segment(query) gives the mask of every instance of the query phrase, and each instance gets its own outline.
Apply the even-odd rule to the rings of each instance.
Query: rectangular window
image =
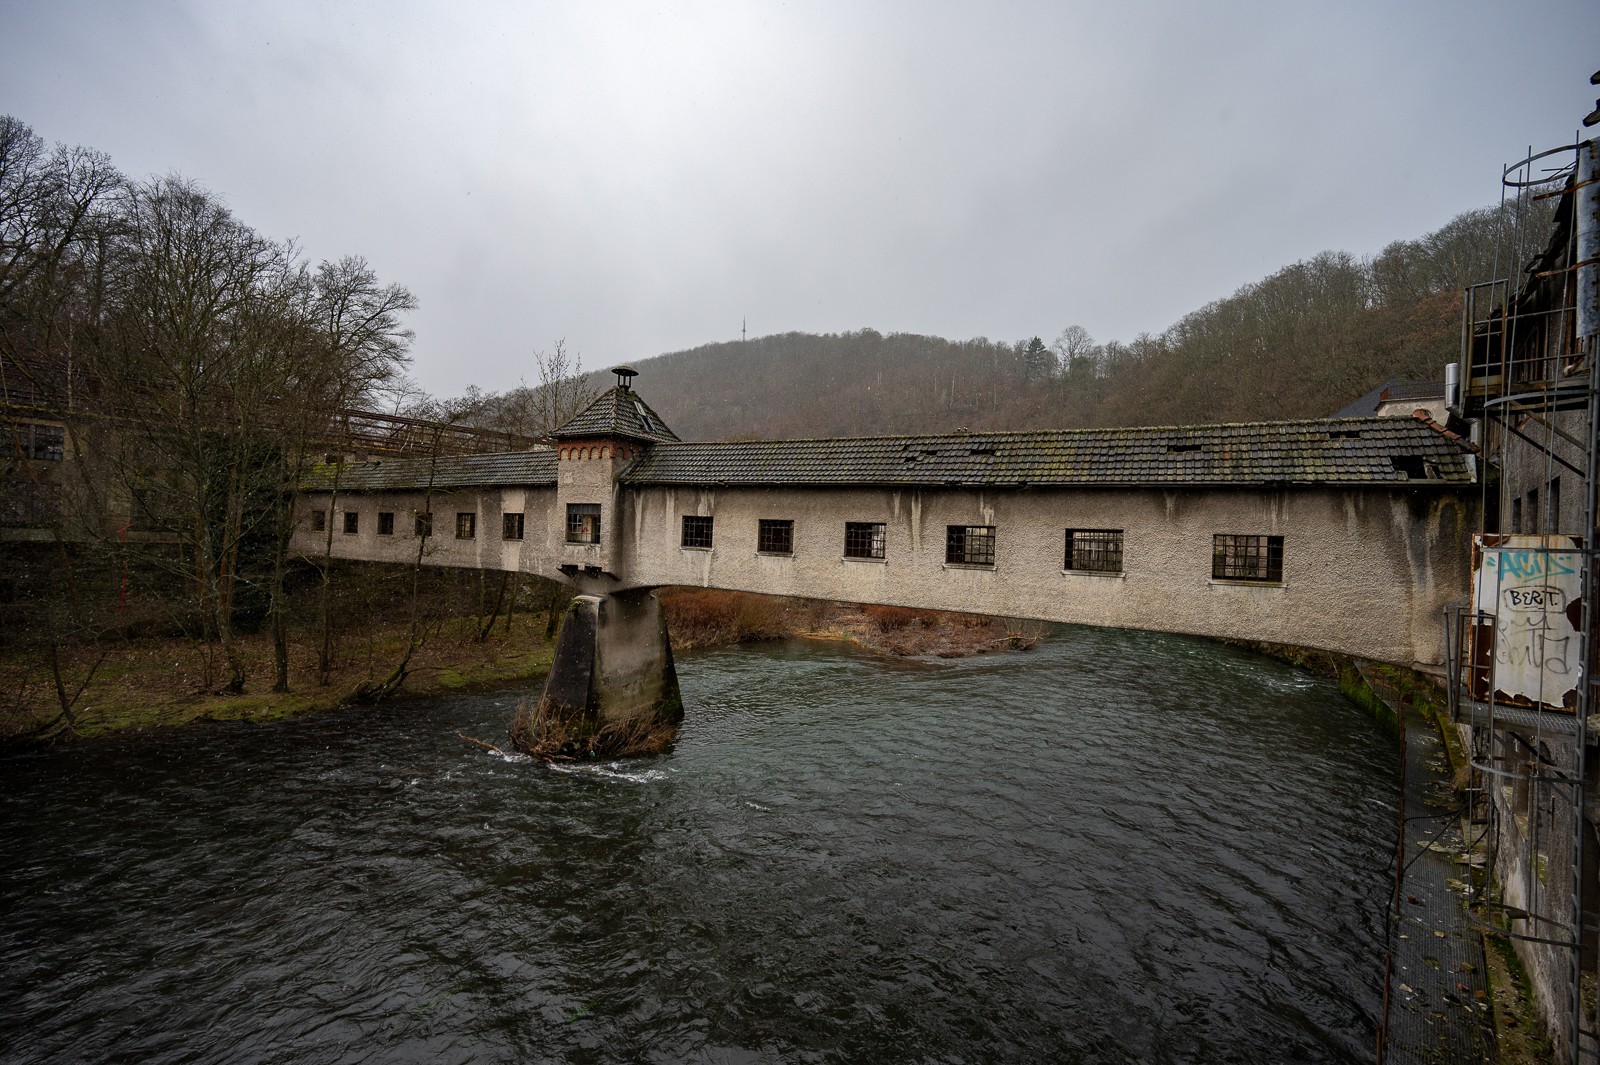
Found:
[[[1064,569],[1085,572],[1110,573],[1121,573],[1123,569],[1123,530],[1085,529],[1066,529],[1065,537]]]
[[[415,515],[414,526],[414,535],[419,538],[431,536],[432,532],[432,517],[431,512],[420,512]]]
[[[392,536],[394,533],[394,512],[379,512],[377,534],[381,536]]]
[[[1546,531],[1554,533],[1559,531],[1561,526],[1560,499],[1561,478],[1557,476],[1550,480],[1547,491],[1549,515],[1549,519],[1546,525]]]
[[[476,523],[476,512],[458,512],[456,516],[456,539],[475,539]]]
[[[313,531],[325,531],[327,526],[327,511],[319,509],[311,512],[311,526]]]
[[[758,553],[793,555],[793,521],[785,519],[760,519],[758,526]]]
[[[566,542],[578,544],[599,544],[600,538],[601,504],[573,503],[567,505],[567,527]]]
[[[64,457],[64,427],[30,423],[14,423],[10,426],[0,427],[0,434],[4,434],[5,443],[0,446],[24,459],[51,461],[61,461]]]
[[[524,540],[524,513],[503,513],[503,540]]]
[[[1212,578],[1220,580],[1253,581],[1278,583],[1282,581],[1283,536],[1215,534],[1214,539]]]
[[[885,524],[880,522],[845,522],[845,533],[844,558],[884,559],[886,555],[886,543]]]
[[[1528,533],[1536,533],[1544,531],[1541,526],[1543,516],[1539,504],[1539,492],[1537,488],[1529,489],[1527,497],[1528,502],[1524,512],[1528,527],[1524,531]]]
[[[345,534],[353,535],[359,533],[359,513],[354,511],[346,511],[343,516],[343,530]]]
[[[1519,497],[1512,501],[1511,520],[1509,532],[1514,533],[1520,533],[1522,530],[1522,508],[1523,506],[1522,499]]]
[[[687,548],[710,549],[713,544],[713,518],[709,516],[684,515],[682,519],[682,531],[681,546]]]
[[[995,528],[991,526],[947,526],[946,564],[992,566],[995,562]]]

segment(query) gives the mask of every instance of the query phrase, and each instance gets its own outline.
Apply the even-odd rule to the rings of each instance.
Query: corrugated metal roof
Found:
[[[716,443],[662,443],[650,448],[621,478],[628,484],[827,485],[1126,485],[1191,486],[1295,483],[1322,484],[1473,483],[1473,472],[1465,451],[1432,427],[1412,419],[1372,418],[1102,430],[953,434],[907,437]]]
[[[404,490],[438,488],[510,486],[553,487],[556,483],[557,456],[554,449],[545,448],[525,452],[443,457],[436,459],[406,459],[348,464],[341,468],[330,465],[319,465],[312,470],[305,487],[312,491],[326,491],[334,488],[336,471],[339,491]]]
[[[675,441],[679,439],[637,393],[619,385],[602,394],[595,402],[552,434],[555,439],[604,436],[625,438],[644,441]]]

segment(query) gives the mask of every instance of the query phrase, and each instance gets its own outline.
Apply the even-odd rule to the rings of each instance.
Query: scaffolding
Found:
[[[1472,600],[1447,614],[1448,690],[1454,721],[1470,727],[1473,775],[1472,827],[1486,861],[1472,888],[1473,909],[1486,931],[1513,939],[1547,1012],[1558,1053],[1567,1061],[1600,1063],[1595,996],[1600,815],[1593,778],[1596,710],[1597,462],[1600,458],[1600,378],[1596,372],[1600,266],[1600,141],[1575,139],[1573,143],[1529,155],[1502,170],[1503,237],[1498,262],[1522,273],[1470,286],[1465,293],[1462,333],[1463,378],[1449,400],[1454,414],[1473,421],[1484,450],[1483,531],[1473,537]]]

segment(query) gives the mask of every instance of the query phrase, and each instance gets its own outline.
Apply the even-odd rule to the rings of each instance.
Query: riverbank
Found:
[[[290,634],[290,692],[271,692],[272,646],[267,634],[240,636],[240,648],[251,683],[241,695],[214,691],[205,678],[218,676],[218,649],[199,640],[149,636],[59,647],[60,685],[50,663],[36,654],[14,653],[0,657],[0,746],[87,738],[125,730],[176,726],[199,721],[271,721],[360,702],[362,689],[381,684],[404,655],[411,630],[407,622],[378,620],[339,635],[327,683],[319,682],[316,638],[309,632]],[[663,589],[661,593],[674,648],[680,651],[799,637],[845,641],[884,655],[950,658],[1032,646],[1043,626],[973,615],[846,604],[697,589]],[[423,645],[413,654],[404,683],[384,700],[419,698],[459,691],[516,687],[535,692],[550,668],[554,644],[544,634],[544,616],[538,611],[502,616],[484,636],[481,617],[454,616],[432,623]]]
[[[691,588],[667,588],[660,593],[674,649],[686,650],[773,639],[806,638],[846,641],[875,652],[892,656],[954,658],[1006,650],[1024,650],[1034,645],[1046,629],[1043,624],[981,615],[857,604]]]
[[[308,634],[289,640],[290,692],[271,692],[272,646],[265,633],[240,637],[240,649],[254,683],[237,696],[209,690],[203,681],[218,651],[199,641],[170,637],[148,637],[63,647],[59,650],[62,686],[58,689],[53,671],[35,656],[11,655],[0,658],[0,744],[86,738],[124,730],[176,726],[198,721],[271,721],[350,704],[360,686],[380,683],[402,658],[411,632],[407,623],[376,621],[339,642],[327,683],[318,683],[316,645]],[[470,617],[442,620],[412,657],[404,684],[390,698],[418,698],[450,692],[539,684],[550,667],[552,645],[543,638],[543,618],[518,614],[510,626],[500,625],[487,637],[478,640],[478,623]]]

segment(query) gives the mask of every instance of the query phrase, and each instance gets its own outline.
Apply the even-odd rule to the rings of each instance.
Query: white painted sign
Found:
[[[1572,697],[1581,682],[1582,660],[1581,635],[1581,556],[1570,537],[1555,536],[1483,534],[1475,537],[1478,565],[1474,576],[1473,609],[1494,617],[1493,684],[1498,699],[1525,700],[1532,704],[1558,708],[1572,703]]]

